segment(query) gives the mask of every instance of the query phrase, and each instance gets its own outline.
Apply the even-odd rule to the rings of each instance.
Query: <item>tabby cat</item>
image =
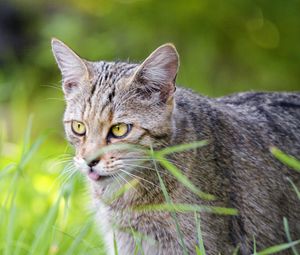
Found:
[[[288,219],[292,241],[300,238],[300,203],[290,181],[300,188],[300,174],[277,161],[269,151],[270,146],[275,146],[299,159],[300,153],[300,93],[241,93],[215,99],[202,96],[190,90],[174,86],[179,64],[179,56],[173,44],[162,45],[140,64],[124,62],[93,62],[82,59],[63,43],[56,39],[52,39],[53,53],[62,74],[62,86],[66,101],[64,120],[66,138],[76,149],[75,164],[87,177],[93,199],[96,219],[106,240],[109,252],[113,255],[113,233],[120,254],[133,254],[138,246],[140,254],[166,255],[171,254],[196,254],[197,232],[194,213],[176,213],[179,228],[183,238],[184,246],[180,240],[174,219],[170,212],[163,211],[155,212],[129,210],[133,207],[152,204],[160,204],[166,202],[157,175],[158,170],[173,203],[178,203],[219,206],[238,209],[238,215],[232,216],[218,215],[206,212],[201,213],[201,227],[206,254],[231,254],[237,246],[238,253],[248,255],[253,252],[253,241],[255,237],[257,251],[273,245],[288,242],[283,225],[283,216]],[[97,151],[111,144],[132,144],[157,150],[170,146],[207,139],[208,144],[204,147],[169,155],[168,160],[178,167],[191,182],[202,191],[213,195],[217,198],[211,202],[200,198],[184,186],[168,171],[159,164],[147,159],[143,153],[136,150],[113,149],[97,156]],[[126,183],[130,184],[137,179],[134,186],[110,203],[104,200],[117,191]],[[131,230],[138,232],[142,238],[136,243]],[[281,254],[291,254],[286,250]]]

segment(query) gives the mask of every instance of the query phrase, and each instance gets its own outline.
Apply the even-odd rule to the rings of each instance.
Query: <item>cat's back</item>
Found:
[[[203,120],[203,116],[207,117],[207,120],[213,122],[220,121],[226,123],[231,126],[233,130],[250,133],[255,136],[258,132],[263,139],[272,141],[281,143],[287,144],[288,141],[296,147],[300,142],[300,93],[258,92],[251,92],[239,93],[217,98],[210,98],[199,95],[190,90],[180,89],[176,99],[178,105],[181,110],[186,112],[196,122]],[[215,125],[214,129],[219,129]]]
[[[189,90],[180,89],[175,97],[178,115],[185,119],[184,125],[190,124],[190,129],[184,129],[184,133],[191,129],[189,136],[193,133],[198,135],[197,140],[206,139],[210,140],[210,155],[214,155],[212,167],[204,173],[203,163],[199,164],[202,152],[197,155],[197,162],[192,171],[199,173],[200,181],[213,173],[214,177],[200,183],[208,193],[219,194],[216,196],[222,197],[224,204],[238,209],[240,216],[231,218],[230,223],[233,228],[229,230],[235,244],[241,244],[241,254],[251,254],[253,236],[259,237],[260,243],[258,248],[262,249],[276,244],[285,242],[285,234],[282,227],[282,219],[286,216],[290,225],[290,232],[295,240],[299,237],[300,229],[299,221],[300,209],[299,201],[294,190],[288,180],[292,180],[297,187],[300,183],[300,177],[297,172],[284,166],[270,152],[270,147],[275,146],[299,159],[300,151],[300,93],[255,93],[251,92],[235,94],[215,99],[201,96]],[[221,187],[222,193],[218,193],[220,189],[215,187]],[[207,160],[208,156],[203,157],[203,161]],[[209,185],[205,186],[206,181]]]
[[[246,93],[240,93],[216,99],[220,109],[227,114],[233,117],[239,125],[245,123],[245,128],[251,128],[252,126],[253,131],[258,130],[264,139],[268,140],[275,145],[283,146],[282,150],[289,147],[293,147],[294,152],[297,146],[299,155],[300,153],[299,149],[300,139],[300,93],[281,93],[275,92],[271,93],[257,92],[248,92]]]
[[[228,106],[232,108],[236,111],[242,114],[245,114],[250,117],[254,116],[258,117],[267,115],[267,113],[272,113],[276,114],[280,117],[286,119],[293,116],[300,121],[300,93],[290,93],[268,92],[247,92],[241,93],[234,94],[227,96],[221,97],[216,99],[217,102]]]

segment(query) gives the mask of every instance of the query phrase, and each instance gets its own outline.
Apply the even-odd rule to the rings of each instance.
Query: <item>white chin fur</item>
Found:
[[[87,174],[89,170],[89,166],[86,163],[84,159],[76,157],[73,157],[73,159],[75,167],[79,169],[83,174]]]

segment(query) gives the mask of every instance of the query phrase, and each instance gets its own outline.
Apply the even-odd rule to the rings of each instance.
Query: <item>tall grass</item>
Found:
[[[0,253],[6,255],[14,254],[18,255],[29,254],[34,255],[53,254],[95,254],[100,255],[106,253],[100,236],[97,232],[93,222],[91,213],[82,207],[83,202],[87,204],[83,189],[81,179],[72,173],[68,175],[62,185],[55,185],[51,188],[55,182],[59,171],[70,171],[70,164],[53,168],[50,163],[55,163],[56,159],[48,158],[43,155],[43,145],[47,147],[51,141],[48,134],[43,134],[31,142],[32,119],[30,119],[24,137],[22,145],[17,148],[15,155],[9,158],[1,154],[0,167],[0,199],[1,204],[0,213]],[[177,204],[172,201],[158,170],[158,164],[164,167],[179,181],[188,189],[203,199],[212,201],[215,197],[200,190],[174,165],[168,161],[166,156],[173,153],[198,148],[206,145],[207,141],[202,141],[163,149],[159,151],[149,150],[145,152],[154,164],[161,189],[165,199],[165,203],[132,208],[132,210],[148,212],[149,211],[166,211],[170,213],[176,225],[178,237],[182,247],[182,254],[188,254],[177,218],[177,213],[193,213],[195,217],[195,226],[198,242],[195,246],[195,255],[205,255],[205,241],[202,237],[200,212],[207,212],[225,215],[235,215],[239,212],[234,208],[228,208],[187,204]],[[254,250],[256,255],[274,254],[290,248],[295,255],[299,254],[295,247],[300,241],[291,240],[287,219],[283,219],[283,227],[286,233],[288,243],[274,246],[261,251]],[[300,167],[300,163],[277,149],[272,148],[272,153],[286,164],[298,171]],[[143,254],[142,244],[143,235],[131,228],[131,232],[136,242],[136,254]],[[137,184],[137,179],[125,185],[115,193],[110,202],[122,195]],[[6,149],[5,139],[1,136],[0,146],[2,151]],[[291,185],[300,199],[298,187],[290,180]],[[114,246],[117,255],[117,240],[114,240]],[[70,163],[69,160],[62,160],[62,163]],[[234,253],[238,255],[238,246]],[[129,149],[125,144],[123,149]],[[54,151],[59,148],[55,146]]]
[[[41,154],[44,152],[42,145],[48,146],[47,141],[52,140],[46,135],[42,135],[31,142],[32,119],[30,119],[25,134],[22,145],[16,148],[15,155],[9,158],[2,153],[0,163],[0,201],[1,205],[0,212],[0,254],[9,255],[17,255],[28,254],[32,255],[55,254],[105,254],[102,241],[98,236],[92,224],[90,214],[87,210],[83,210],[78,204],[82,204],[82,199],[78,193],[83,190],[78,188],[79,180],[76,176],[69,179],[67,184],[60,187],[51,187],[55,181],[57,173],[53,173],[52,161],[56,161],[56,159],[48,159]],[[1,139],[2,152],[9,146]],[[78,221],[73,218],[72,213],[78,217]],[[63,166],[60,166],[57,171],[63,171]],[[76,209],[67,208],[69,204]],[[71,201],[76,198],[80,201]]]

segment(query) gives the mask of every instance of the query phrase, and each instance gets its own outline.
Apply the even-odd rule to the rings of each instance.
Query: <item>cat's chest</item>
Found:
[[[113,232],[114,234],[113,228],[111,222],[111,217],[109,214],[109,208],[101,202],[97,201],[95,204],[95,220],[98,227],[103,238],[104,243],[108,254],[115,254],[114,251],[114,244],[113,246],[114,239]]]
[[[112,211],[108,206],[98,200],[96,204],[95,218],[96,222],[101,233],[103,237],[103,241],[105,242],[106,249],[108,254],[111,255],[115,254],[114,247],[114,242],[115,240],[118,250],[118,254],[133,254],[137,246],[141,246],[145,254],[160,254],[160,250],[158,245],[155,240],[150,240],[150,237],[147,237],[146,240],[138,240],[139,238],[134,237],[136,231],[132,230],[139,228],[141,224],[138,219],[139,218],[131,214],[122,214]],[[146,227],[143,223],[142,225],[149,231],[150,224]]]
[[[104,242],[106,247],[107,254],[111,255],[115,255],[114,241],[116,244],[117,249],[119,254],[133,254],[136,248],[136,244],[130,232],[125,230],[123,225],[127,225],[124,223],[129,220],[127,217],[122,216],[117,213],[114,213],[108,206],[101,202],[97,201],[97,207],[95,215],[96,222],[103,237]]]

